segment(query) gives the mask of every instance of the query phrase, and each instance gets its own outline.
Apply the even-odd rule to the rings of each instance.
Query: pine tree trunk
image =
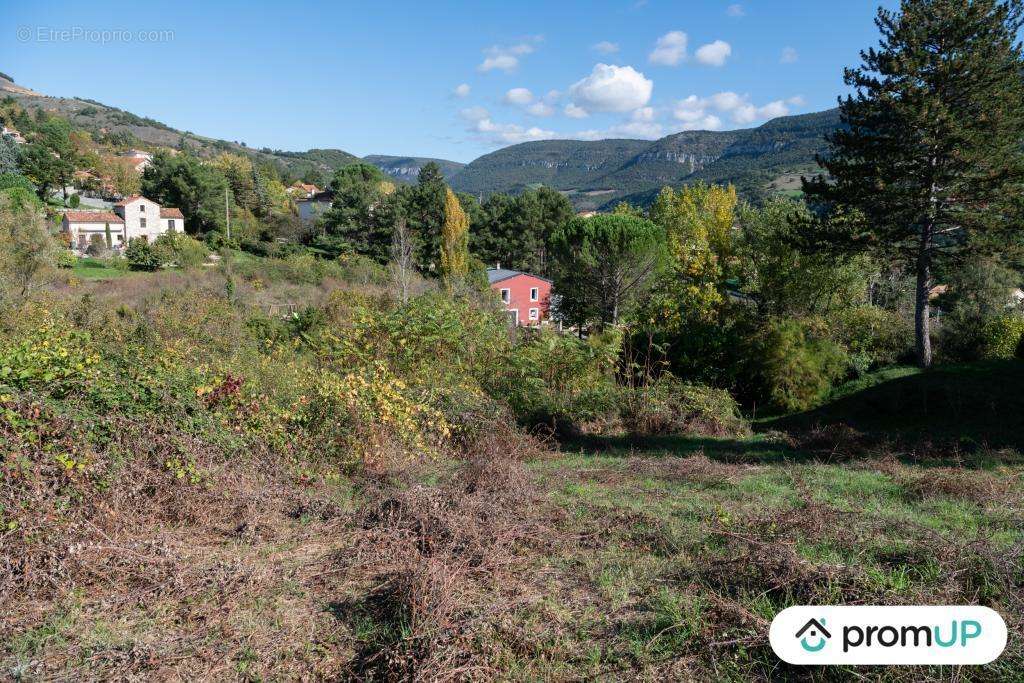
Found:
[[[917,262],[917,280],[916,287],[915,320],[916,350],[919,365],[923,368],[930,368],[932,361],[932,353],[930,335],[930,308],[929,304],[931,287],[931,256],[930,252],[931,238],[931,226],[927,226],[922,233]]]

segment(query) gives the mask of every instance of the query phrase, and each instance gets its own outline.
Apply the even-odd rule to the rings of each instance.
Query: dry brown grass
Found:
[[[338,563],[350,576],[359,576],[367,588],[338,606],[343,620],[371,625],[353,660],[346,666],[347,675],[366,680],[487,680],[499,675],[484,646],[498,619],[508,608],[506,588],[522,564],[522,549],[546,543],[546,530],[528,507],[537,502],[537,490],[519,459],[537,448],[530,440],[497,430],[477,439],[470,459],[458,468],[450,479],[437,487],[382,478],[366,482],[363,492],[365,503],[356,518],[356,538],[352,552],[338,557]]]
[[[692,482],[712,486],[735,481],[757,470],[758,466],[752,465],[725,463],[709,459],[704,453],[702,452],[691,456],[653,458],[647,457],[632,457],[627,462],[627,469],[639,475],[654,476],[674,482]]]
[[[472,457],[446,465],[365,473],[354,492],[345,481],[332,485],[305,470],[300,474],[267,452],[227,453],[167,426],[110,417],[111,444],[80,455],[87,466],[67,471],[49,455],[50,449],[74,446],[76,425],[31,404],[18,407],[41,424],[37,445],[25,445],[19,458],[32,464],[21,476],[3,478],[5,511],[17,500],[16,528],[3,534],[0,597],[7,609],[0,630],[5,670],[27,679],[96,679],[355,678],[427,680],[491,679],[498,674],[486,644],[516,597],[510,590],[526,549],[550,542],[536,515],[538,490],[521,461],[542,453],[541,445],[510,428],[493,427],[472,438]],[[191,459],[183,479],[166,464],[184,453]],[[110,479],[97,487],[93,474],[103,472]],[[109,460],[115,453],[133,454],[117,464]],[[427,474],[442,478],[432,485],[420,480]]]
[[[329,639],[338,624],[317,605],[328,597],[302,586],[324,568],[330,554],[329,523],[303,524],[289,513],[300,507],[329,506],[334,493],[325,485],[299,487],[289,472],[257,450],[246,460],[228,459],[217,449],[159,423],[138,424],[124,418],[110,417],[111,444],[87,452],[75,441],[76,429],[62,418],[46,419],[45,409],[23,404],[19,409],[40,419],[39,440],[8,456],[1,492],[6,518],[15,524],[1,536],[0,599],[6,608],[0,629],[5,671],[29,679],[212,679],[274,671],[286,678],[338,670],[345,648],[336,643],[313,657],[308,644]],[[166,462],[180,456],[187,451],[202,480],[179,479]],[[50,455],[56,449],[75,452],[86,466],[68,470]],[[119,462],[110,461],[120,453],[134,455]]]

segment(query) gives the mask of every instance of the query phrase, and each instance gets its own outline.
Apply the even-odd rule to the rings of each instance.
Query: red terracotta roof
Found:
[[[183,219],[183,215],[180,209],[176,208],[172,208],[162,207],[160,210],[160,218],[172,218]]]
[[[64,215],[69,223],[102,223],[123,224],[124,222],[122,218],[111,212],[95,211],[67,211]]]
[[[115,204],[115,206],[124,206],[133,202],[139,199],[144,198],[140,195],[133,195],[135,196],[130,196],[123,199]]]

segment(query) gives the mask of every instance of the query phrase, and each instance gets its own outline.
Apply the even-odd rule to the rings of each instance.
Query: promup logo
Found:
[[[988,608],[975,606],[910,607],[857,606],[814,607],[790,607],[779,613],[771,624],[769,638],[772,648],[781,659],[792,664],[985,664],[997,658],[1006,646],[1007,630],[1001,615]]]
[[[820,619],[811,619],[796,633],[796,637],[800,639],[801,646],[808,652],[819,652],[825,647],[831,635],[824,626],[825,618]],[[812,645],[807,641],[809,639],[816,644]]]

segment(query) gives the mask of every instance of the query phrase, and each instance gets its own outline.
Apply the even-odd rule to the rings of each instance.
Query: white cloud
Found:
[[[495,123],[488,119],[477,122],[476,128],[477,132],[482,133],[493,142],[497,143],[516,144],[529,141],[557,138],[558,134],[553,131],[540,128],[535,126],[528,128],[515,124],[507,124]]]
[[[509,72],[515,70],[518,66],[520,57],[532,53],[535,49],[533,43],[541,41],[541,37],[533,37],[530,42],[523,42],[509,46],[492,46],[484,50],[485,59],[478,67],[478,71],[485,72],[497,69]]]
[[[533,101],[533,95],[530,90],[520,87],[508,90],[504,96],[504,100],[506,103],[518,105],[526,105]]]
[[[608,41],[602,41],[593,45],[592,49],[598,53],[607,55],[617,53],[620,49],[618,44]]]
[[[726,12],[728,16],[735,18],[741,18],[745,16],[745,10],[741,4],[732,4],[727,7]]]
[[[570,103],[565,106],[563,111],[565,115],[571,118],[580,119],[588,117],[588,112],[583,108],[571,103]]]
[[[508,90],[503,98],[505,103],[521,107],[529,114],[536,116],[550,116],[555,112],[554,104],[561,95],[557,90],[551,90],[542,98],[536,98],[530,90],[520,87]]]
[[[686,51],[688,40],[687,34],[681,31],[672,31],[658,38],[654,49],[649,55],[649,61],[654,64],[670,66],[677,65],[686,58]]]
[[[467,129],[492,144],[514,144],[534,140],[551,139],[559,136],[554,131],[542,129],[538,127],[526,127],[510,123],[506,124],[493,121],[489,112],[483,107],[477,106],[461,110],[460,115],[471,125]]]
[[[792,47],[788,46],[783,49],[780,58],[780,63],[787,64],[798,62],[799,57],[797,50]]]
[[[683,131],[694,130],[719,130],[722,126],[724,122],[717,116],[708,114],[692,120],[683,122],[679,129]]]
[[[744,104],[732,110],[732,118],[735,123],[743,125],[751,123],[758,118],[758,108],[750,104]]]
[[[491,56],[486,57],[482,63],[478,66],[478,70],[482,72],[486,72],[498,69],[508,72],[514,70],[518,65],[518,57],[507,54],[496,54]]]
[[[704,45],[697,49],[695,56],[700,63],[711,66],[723,66],[730,55],[732,50],[730,44],[721,40],[716,40],[711,43]]]
[[[532,115],[545,117],[550,116],[554,113],[554,107],[547,102],[542,101],[538,101],[529,105],[526,109],[527,112]]]
[[[453,91],[453,95],[459,98],[463,98],[467,97],[470,93],[471,89],[470,85],[466,83],[462,83],[456,87]]]
[[[715,129],[721,127],[722,121],[719,116],[712,114],[710,110],[729,115],[735,124],[746,125],[756,121],[788,115],[792,106],[801,106],[804,101],[802,97],[796,96],[784,100],[778,99],[757,107],[750,101],[748,96],[729,91],[713,94],[708,99],[692,95],[676,103],[673,110],[673,118],[683,123],[683,130],[704,129]]]
[[[674,117],[678,120],[686,122],[696,121],[704,116],[708,103],[695,95],[691,95],[677,103],[673,113]]]
[[[777,100],[768,103],[757,109],[757,112],[760,118],[773,118],[788,115],[790,110],[787,103],[781,100]]]
[[[805,100],[802,96],[799,95],[788,98],[786,101],[787,104],[794,106],[802,106],[805,104]]]
[[[631,116],[632,121],[644,121],[649,122],[655,120],[655,112],[654,107],[643,107],[635,110]]]
[[[618,112],[629,111],[646,105],[652,94],[653,82],[630,66],[619,66],[600,63],[595,65],[590,75],[573,84],[569,90],[569,96],[574,104],[588,111],[601,111]]]
[[[490,114],[487,109],[481,106],[475,106],[473,107],[467,108],[460,110],[460,115],[465,119],[469,121],[477,121],[489,118]]]
[[[589,129],[587,130],[579,131],[568,137],[575,139],[592,141],[602,139],[607,137],[606,133],[607,132],[595,129]]]
[[[708,107],[712,105],[710,100],[692,95],[676,103],[673,113],[674,118],[681,122],[680,130],[716,130],[722,127],[722,122],[720,118],[707,112]]]
[[[745,103],[746,98],[730,91],[713,94],[709,99],[712,106],[722,111],[730,111],[739,107]]]
[[[611,126],[602,137],[620,137],[650,139],[657,139],[664,136],[664,128],[660,123],[648,121],[631,121]]]
[[[657,139],[664,136],[666,132],[665,128],[658,120],[658,111],[652,107],[642,107],[633,111],[628,120],[624,120],[605,129],[589,129],[573,133],[570,137],[583,140],[595,140],[613,138],[626,138]]]

